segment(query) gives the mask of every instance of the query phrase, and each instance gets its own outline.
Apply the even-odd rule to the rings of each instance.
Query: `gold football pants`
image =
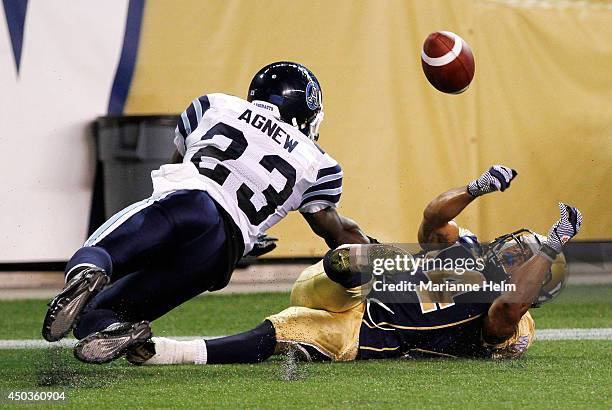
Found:
[[[300,275],[293,287],[291,294],[291,306],[279,313],[265,318],[273,323],[276,332],[277,350],[282,350],[288,346],[299,344],[313,347],[334,361],[347,361],[354,360],[357,354],[360,325],[364,310],[364,305],[363,301],[370,289],[371,283],[354,288],[348,289],[331,280],[324,271],[322,261],[305,269]]]

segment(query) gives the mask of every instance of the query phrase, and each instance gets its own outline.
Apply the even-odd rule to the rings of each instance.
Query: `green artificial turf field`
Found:
[[[336,408],[361,407],[384,408],[516,408],[612,408],[612,340],[580,340],[576,341],[537,341],[522,360],[495,362],[476,360],[425,360],[417,361],[395,360],[345,363],[296,363],[282,356],[259,365],[135,367],[122,360],[106,365],[85,365],[73,359],[71,350],[59,348],[0,350],[0,405],[17,404],[6,398],[11,391],[53,391],[65,393],[66,401],[43,404],[70,406],[163,408],[176,407]],[[239,295],[209,295],[193,300],[153,324],[156,335],[221,335],[246,330],[260,322],[262,318],[285,307],[289,296],[284,293]],[[612,285],[570,286],[556,301],[532,312],[538,328],[612,328]],[[43,301],[0,301],[0,339],[38,339],[45,306]]]

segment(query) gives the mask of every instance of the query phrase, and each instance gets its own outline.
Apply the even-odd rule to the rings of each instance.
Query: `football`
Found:
[[[469,86],[474,76],[475,70],[475,64],[472,52],[468,44],[459,36],[453,32],[445,31],[439,31],[431,34],[427,37],[423,45],[421,56],[422,67],[425,75],[429,82],[438,90],[445,93],[456,94],[464,92]]]

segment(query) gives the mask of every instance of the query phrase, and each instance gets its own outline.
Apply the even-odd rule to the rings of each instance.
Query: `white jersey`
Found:
[[[210,94],[195,99],[182,115],[176,130],[175,143],[179,152],[184,156],[184,163],[192,163],[198,168],[200,179],[209,195],[231,216],[242,233],[245,245],[245,254],[251,250],[258,237],[286,216],[288,212],[295,210],[311,214],[327,207],[337,207],[342,190],[342,170],[336,161],[296,128],[280,120],[277,106],[261,102],[251,103],[236,97],[223,94]]]

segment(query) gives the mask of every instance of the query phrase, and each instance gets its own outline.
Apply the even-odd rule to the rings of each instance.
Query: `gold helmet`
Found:
[[[523,264],[539,251],[539,249],[546,240],[545,236],[538,234],[527,229],[523,228],[514,232],[503,235],[497,238],[487,246],[484,255],[488,269],[494,269],[496,273],[506,278],[510,278],[512,268]],[[568,272],[566,260],[563,253],[559,253],[553,262],[551,268],[544,278],[539,294],[533,303],[531,307],[538,307],[542,304],[551,300],[559,294],[565,286],[568,276]]]

